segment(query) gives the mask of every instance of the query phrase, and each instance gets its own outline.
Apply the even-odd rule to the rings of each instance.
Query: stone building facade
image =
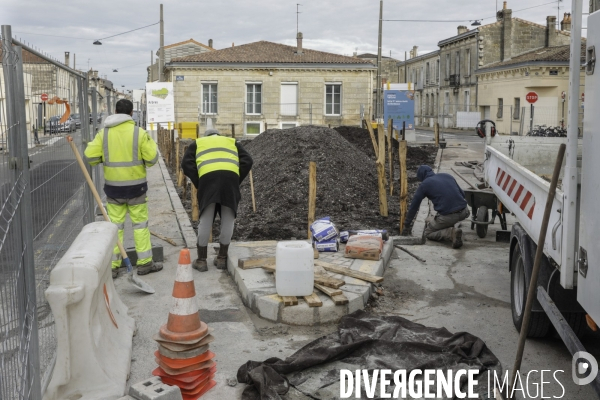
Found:
[[[495,22],[469,30],[466,26],[458,26],[457,35],[440,41],[439,45],[440,79],[437,100],[437,120],[443,127],[457,127],[457,112],[484,112],[478,104],[479,85],[476,74],[478,70],[492,64],[505,61],[536,49],[566,45],[570,43],[570,31],[556,29],[556,16],[548,16],[545,26],[521,19],[512,17],[512,10],[507,8],[507,3],[498,13]],[[408,72],[408,76],[404,78],[404,82],[419,82],[417,69],[414,73]],[[415,115],[421,114],[423,107],[423,100],[415,103]],[[432,119],[420,118],[418,124],[427,126],[432,123]],[[563,29],[570,29],[570,20],[566,19],[561,25]]]
[[[398,65],[398,60],[390,57],[382,56],[381,84],[384,89],[388,83],[391,84],[400,83],[400,77]],[[374,116],[376,108],[377,75],[377,74],[376,73],[373,78],[373,86],[374,90],[373,95],[373,103],[371,106],[371,112],[367,114],[370,115],[375,120]],[[367,53],[357,55],[353,55],[357,58],[371,62],[375,66],[377,66],[377,54]]]
[[[305,124],[328,125],[360,125],[362,117],[372,102],[373,80],[376,69],[370,62],[357,58],[304,49],[299,38],[297,47],[263,41],[171,60],[166,66],[168,80],[174,82],[175,114],[176,122],[197,121],[204,127],[210,122],[226,135],[234,130],[236,134],[257,134],[269,128],[279,128],[283,129]]]
[[[440,58],[440,51],[438,50],[424,54],[419,56],[416,45],[411,52],[411,58],[397,64],[399,69],[399,74],[404,83],[410,83],[413,90],[415,90],[415,126],[433,126],[439,113]]]

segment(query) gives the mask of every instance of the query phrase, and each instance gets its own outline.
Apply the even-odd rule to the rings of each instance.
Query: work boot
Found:
[[[460,248],[463,244],[462,239],[462,229],[458,228],[452,228],[452,235],[451,233],[452,239],[452,248],[456,249]]]
[[[217,256],[214,260],[214,265],[215,265],[217,269],[222,270],[227,269],[227,254],[229,245],[220,244],[219,252]]]
[[[197,245],[197,254],[198,258],[195,260],[194,259],[193,268],[199,271],[200,272],[205,272],[208,270],[207,261],[207,251],[208,247],[206,246],[201,246]]]
[[[140,275],[145,275],[150,273],[157,272],[163,269],[163,267],[162,263],[156,263],[152,261],[142,265],[138,265],[137,268],[137,274]]]
[[[118,278],[119,274],[119,269],[117,268],[112,268],[112,278],[114,279]]]

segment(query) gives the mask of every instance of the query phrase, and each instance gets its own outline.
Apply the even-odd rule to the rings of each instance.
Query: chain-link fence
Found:
[[[65,136],[70,134],[81,151],[90,138],[87,76],[11,38],[10,26],[2,26],[2,80],[0,84],[0,135],[4,141],[0,162],[0,272],[3,278],[0,284],[0,399],[39,399],[51,376],[56,352],[54,319],[44,294],[49,285],[50,273],[84,225],[94,220],[93,200]]]

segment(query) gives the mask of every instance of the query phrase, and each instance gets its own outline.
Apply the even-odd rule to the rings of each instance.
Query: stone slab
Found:
[[[228,263],[228,270],[237,286],[244,304],[262,318],[270,321],[285,323],[291,325],[311,326],[332,323],[336,323],[342,316],[360,309],[364,309],[370,297],[372,284],[351,277],[335,274],[331,276],[346,280],[346,284],[340,288],[349,300],[349,304],[341,305],[335,305],[331,298],[320,292],[315,291],[323,303],[322,307],[310,307],[301,297],[297,306],[284,306],[282,300],[276,293],[275,280],[273,274],[267,272],[261,268],[243,270],[237,267],[239,258],[254,256],[274,256],[277,242],[273,241],[263,242],[246,242],[238,244],[233,242],[229,248]],[[343,244],[340,251],[336,253],[320,253],[320,260],[382,277],[393,252],[393,238],[384,243],[381,260],[375,261],[343,258]]]

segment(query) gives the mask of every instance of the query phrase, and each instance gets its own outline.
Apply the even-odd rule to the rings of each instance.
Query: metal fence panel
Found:
[[[54,319],[44,294],[49,284],[50,273],[84,225],[94,220],[93,201],[65,135],[71,135],[81,151],[90,140],[89,113],[86,76],[10,38],[10,26],[3,26],[2,55],[2,78],[0,82],[0,217],[0,367],[0,399],[39,399],[51,376],[56,353]],[[73,118],[72,114],[79,114],[79,123]]]

